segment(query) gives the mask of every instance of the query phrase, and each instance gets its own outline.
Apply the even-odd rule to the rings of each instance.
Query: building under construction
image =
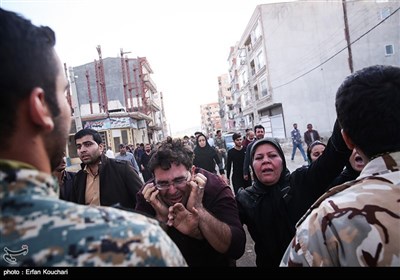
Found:
[[[73,134],[81,128],[91,128],[99,131],[106,146],[111,146],[114,151],[119,152],[118,144],[155,143],[161,141],[167,136],[167,126],[163,108],[162,93],[158,93],[156,86],[151,77],[153,71],[146,57],[128,58],[121,48],[121,56],[116,58],[102,58],[100,46],[97,46],[98,59],[93,62],[72,68],[69,73],[72,91],[72,105],[75,121],[72,127],[68,149],[69,156],[73,159],[77,157]]]

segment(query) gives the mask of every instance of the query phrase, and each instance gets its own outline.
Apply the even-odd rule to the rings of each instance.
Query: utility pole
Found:
[[[127,84],[127,83],[126,71],[127,73],[129,78],[130,73],[129,72],[129,61],[126,55],[125,60],[123,55],[128,54],[132,52],[124,52],[122,48],[120,50],[121,60],[122,74],[123,80],[124,96],[126,112],[130,112],[132,107],[133,107],[132,102],[133,101],[131,97],[131,106],[129,106],[128,101],[128,87],[132,86]],[[127,70],[125,71],[125,62]]]
[[[99,45],[96,47],[98,54],[99,57],[98,70],[100,85],[100,90],[101,96],[103,103],[103,108],[104,112],[108,115],[108,100],[106,90],[105,78],[103,61],[102,56],[101,50],[101,46]]]
[[[89,70],[87,69],[86,68],[85,76],[86,76],[88,92],[88,95],[90,107],[90,114],[94,114],[93,113],[92,98],[90,84],[89,74]]]
[[[342,0],[342,4],[344,16],[345,34],[345,38],[347,43],[348,55],[349,55],[348,60],[349,68],[351,73],[353,73],[354,72],[352,55],[352,51],[350,41],[350,35],[348,23],[347,11],[346,4],[346,0]]]
[[[71,114],[73,114],[73,110],[72,105],[71,96],[70,87],[68,87],[67,92],[67,100],[70,106],[71,110]],[[68,77],[67,66],[65,62],[64,65],[64,70],[66,78],[68,79]]]
[[[83,128],[82,123],[80,111],[80,108],[77,95],[77,91],[75,79],[74,72],[72,67],[69,67],[70,84],[71,88],[72,95],[73,111],[74,120],[75,120],[76,131],[80,131]]]

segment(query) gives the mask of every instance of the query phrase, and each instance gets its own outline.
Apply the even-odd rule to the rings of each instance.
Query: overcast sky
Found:
[[[96,46],[101,45],[103,57],[119,57],[120,48],[131,52],[128,57],[146,56],[154,72],[152,78],[159,92],[163,92],[166,115],[172,133],[188,128],[200,125],[200,104],[218,101],[217,91],[218,91],[217,77],[228,72],[228,58],[230,47],[239,41],[257,5],[262,3],[283,2],[278,0],[215,0],[211,1],[177,0],[63,0],[34,1],[0,0],[0,7],[17,12],[39,25],[47,25],[55,31],[57,40],[56,49],[63,62],[70,66],[78,66],[98,59]]]

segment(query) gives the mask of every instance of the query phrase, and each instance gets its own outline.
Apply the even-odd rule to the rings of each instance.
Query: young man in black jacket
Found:
[[[71,193],[70,201],[81,204],[95,206],[110,206],[118,204],[124,208],[134,209],[136,205],[136,194],[142,185],[142,181],[138,175],[130,166],[127,161],[111,159],[103,155],[104,144],[102,143],[102,139],[99,133],[92,129],[83,129],[75,134],[75,140],[78,154],[82,162],[81,166],[82,168],[76,175]]]

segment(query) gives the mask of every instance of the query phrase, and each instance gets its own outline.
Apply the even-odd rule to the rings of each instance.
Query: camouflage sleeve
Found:
[[[398,204],[400,195],[398,189],[394,186],[371,180],[354,186],[325,199],[318,207],[312,211],[304,221],[298,226],[295,237],[289,246],[281,262],[281,266],[400,266],[400,237],[399,233],[400,223],[400,212]]]
[[[176,267],[187,266],[186,262],[177,246],[160,226],[156,220],[134,213],[101,207],[97,209],[102,212],[103,217],[108,216],[109,224],[108,235],[102,235],[93,231],[93,240],[95,244],[97,237],[103,245],[96,250],[91,250],[91,260],[99,258],[98,263],[104,266],[171,266]],[[105,255],[114,256],[106,258]],[[125,244],[125,250],[123,248],[122,244]],[[88,246],[94,248],[94,246]],[[113,246],[109,245],[116,244]]]
[[[32,210],[32,215],[15,217],[7,214],[10,220],[18,220],[19,222],[11,222],[4,231],[0,226],[1,232],[0,247],[5,252],[0,260],[0,266],[16,265],[21,266],[102,266],[154,266],[158,267],[171,266],[187,266],[185,259],[176,245],[154,219],[138,214],[106,207],[93,208],[53,199],[46,198],[39,203],[26,204],[25,208]]]
[[[160,250],[161,254],[161,259],[164,261],[163,266],[172,267],[186,267],[187,265],[186,261],[185,260],[177,246],[162,228],[157,224],[157,226],[156,230],[154,234],[155,237],[158,237]]]

